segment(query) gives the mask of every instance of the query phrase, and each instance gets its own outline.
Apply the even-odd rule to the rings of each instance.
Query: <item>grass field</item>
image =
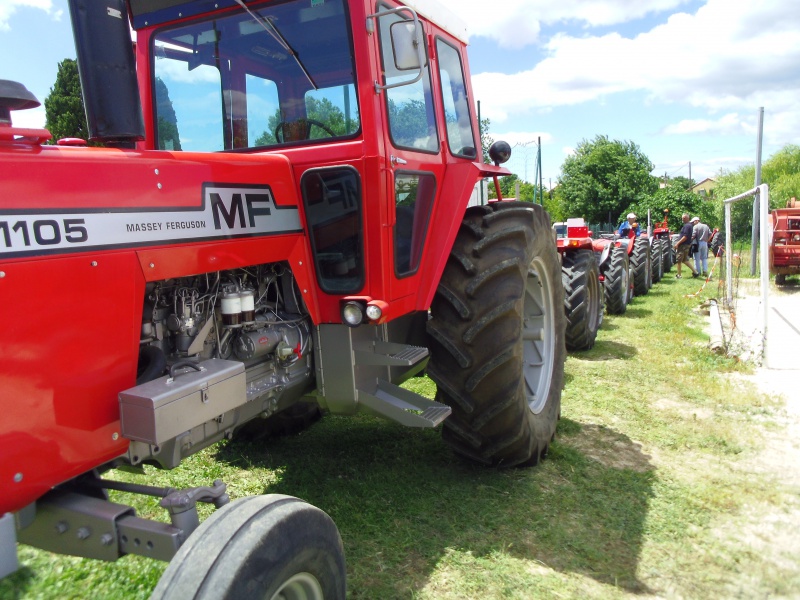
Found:
[[[780,513],[788,495],[774,474],[755,467],[769,437],[782,428],[782,402],[761,396],[737,376],[748,366],[708,353],[698,298],[685,297],[699,288],[697,279],[674,280],[674,271],[642,298],[636,298],[624,316],[606,317],[594,350],[568,356],[558,436],[546,461],[535,469],[488,470],[463,463],[443,444],[438,431],[413,430],[369,417],[327,417],[300,435],[253,445],[232,441],[201,452],[170,473],[148,468],[148,484],[179,487],[207,484],[219,477],[228,483],[232,498],[269,492],[299,496],[329,513],[340,528],[347,556],[349,597],[366,599],[563,598],[711,598],[800,596],[800,568],[797,557],[778,560],[773,552],[760,551],[741,533],[758,521],[758,510]],[[112,599],[147,598],[165,565],[136,557],[126,557],[114,564],[57,556],[20,545],[21,571],[0,583],[0,598],[73,598]],[[151,500],[115,493],[112,499],[133,504],[140,515],[165,520],[165,513]],[[417,390],[432,396],[434,386],[426,378],[412,381]],[[114,473],[114,478],[141,481],[133,475]]]

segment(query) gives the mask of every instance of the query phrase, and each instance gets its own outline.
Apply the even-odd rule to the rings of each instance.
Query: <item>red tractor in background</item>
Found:
[[[540,206],[509,201],[467,208],[476,182],[509,173],[498,165],[509,157],[508,145],[499,143],[490,151],[495,165],[484,164],[467,63],[465,31],[459,20],[433,3],[389,0],[261,1],[69,0],[90,136],[105,146],[48,145],[49,131],[14,127],[9,112],[39,104],[21,84],[0,84],[0,302],[9,318],[0,337],[0,479],[5,485],[0,505],[0,577],[15,571],[17,540],[46,550],[111,561],[130,553],[170,561],[153,598],[296,597],[346,597],[344,557],[338,530],[326,513],[292,497],[271,495],[229,500],[224,482],[178,491],[106,480],[102,475],[113,468],[176,467],[186,457],[245,428],[264,426],[304,402],[338,415],[370,412],[412,427],[443,427],[443,437],[458,455],[476,463],[501,467],[534,465],[546,455],[559,417],[565,358],[562,273],[547,214]],[[170,524],[137,517],[132,507],[109,502],[109,489],[161,497]],[[435,402],[399,387],[405,379],[426,372],[438,386]],[[196,502],[213,503],[218,509],[199,526]]]
[[[553,227],[556,233],[556,242],[562,265],[562,281],[565,292],[565,308],[566,318],[565,343],[568,351],[579,351],[591,349],[594,345],[603,317],[605,302],[598,262],[593,247],[591,233],[582,218],[572,218],[563,223],[555,223]]]
[[[793,198],[787,202],[786,208],[774,209],[770,210],[770,272],[775,275],[775,284],[780,285],[785,285],[787,276],[800,274],[800,204]]]
[[[669,209],[664,209],[664,220],[661,222],[654,222],[652,230],[652,236],[655,245],[655,240],[661,241],[661,266],[662,274],[670,272],[675,262],[674,250],[672,244],[672,234],[669,227],[668,221]]]
[[[604,280],[606,308],[610,314],[623,314],[633,297],[647,294],[653,283],[653,277],[650,238],[644,233],[637,237],[633,229],[627,229],[627,236],[621,236],[617,233],[609,234],[601,234],[599,238],[593,240],[593,248],[598,257],[600,272]]]

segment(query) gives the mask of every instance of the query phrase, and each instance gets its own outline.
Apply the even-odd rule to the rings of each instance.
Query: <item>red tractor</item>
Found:
[[[345,597],[344,555],[337,528],[325,513],[295,498],[273,495],[229,500],[224,482],[178,491],[116,482],[102,477],[109,469],[150,464],[169,469],[204,447],[270,421],[309,401],[334,414],[374,413],[412,427],[443,427],[443,437],[458,455],[476,463],[501,467],[534,465],[547,454],[559,416],[565,357],[562,273],[547,214],[540,206],[510,201],[466,208],[477,181],[509,173],[498,165],[511,153],[506,143],[494,145],[492,166],[483,162],[467,62],[465,30],[457,18],[429,3],[386,0],[186,1],[180,0],[69,0],[90,137],[104,146],[80,147],[71,139],[49,146],[49,131],[13,127],[9,112],[39,104],[24,87],[8,81],[0,85],[0,299],[8,319],[2,333],[0,452],[0,576],[15,570],[17,541],[53,551],[109,561],[133,553],[170,561],[154,598]],[[171,524],[139,518],[132,507],[108,502],[108,489],[160,496]],[[438,387],[435,402],[399,387],[403,381],[426,371]],[[213,503],[219,509],[198,527],[197,502]]]
[[[633,229],[627,229],[627,235],[622,236],[618,233],[604,234],[593,240],[593,248],[598,257],[601,275],[604,281],[606,310],[611,314],[623,314],[633,297],[647,294],[653,283],[653,277],[650,238],[644,233],[637,237]]]
[[[769,248],[770,262],[770,272],[775,275],[775,281],[777,285],[785,285],[787,275],[793,275],[800,274],[800,206],[793,197],[787,204],[786,208],[774,209],[770,211],[770,244]]]
[[[653,246],[654,250],[653,255],[656,256],[655,250],[657,241],[660,242],[661,270],[662,274],[670,272],[675,262],[675,257],[672,245],[672,234],[669,227],[668,221],[669,209],[664,209],[664,220],[661,222],[655,222],[652,230]]]
[[[591,233],[582,218],[570,218],[564,223],[555,223],[553,227],[556,233],[557,248],[561,257],[562,271],[562,281],[565,292],[566,333],[565,337],[567,351],[579,351],[591,349],[594,345],[598,331],[602,323],[604,308],[604,294],[596,255],[593,250],[593,243]]]

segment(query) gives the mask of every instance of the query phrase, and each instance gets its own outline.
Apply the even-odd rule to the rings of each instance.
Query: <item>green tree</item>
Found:
[[[168,88],[161,78],[155,77],[156,109],[158,129],[158,139],[159,149],[164,150],[182,150],[178,131],[177,118],[172,102],[169,96]]]
[[[494,142],[494,139],[489,134],[489,129],[491,122],[489,118],[485,118],[480,120],[479,126],[480,132],[482,150],[484,163],[491,164],[491,160],[489,154],[489,149]]]
[[[655,193],[658,188],[658,179],[649,174],[655,166],[634,142],[611,140],[606,136],[598,135],[591,141],[583,140],[578,146],[574,155],[567,158],[561,168],[562,174],[559,180],[563,196],[562,215],[570,217],[582,216],[588,222],[605,222],[610,218],[615,221],[639,201]]]
[[[89,140],[89,132],[83,102],[79,74],[76,60],[66,59],[58,64],[58,69],[55,83],[44,102],[46,119],[46,127],[53,136],[52,143],[59,139],[69,137]]]
[[[771,208],[783,207],[790,197],[800,197],[800,146],[788,144],[765,161],[762,166],[762,182],[769,186]],[[753,188],[755,181],[755,164],[749,164],[732,171],[721,169],[716,178],[715,198],[716,214],[720,227],[724,224],[724,199],[736,196]],[[733,239],[749,239],[752,228],[752,201],[743,200],[732,205],[731,213],[731,226]]]
[[[769,158],[762,166],[762,180],[770,185],[770,203],[772,208],[784,207],[787,200],[793,197],[800,197],[800,145],[788,144]]]
[[[658,190],[651,196],[643,197],[630,208],[637,216],[642,229],[646,228],[648,209],[651,216],[651,223],[663,221],[664,209],[669,210],[668,217],[668,223],[671,230],[675,231],[679,230],[683,223],[681,218],[683,213],[700,217],[701,221],[708,224],[712,227],[720,226],[717,216],[716,205],[700,196],[678,185],[673,185]]]
[[[350,117],[349,123],[342,110],[326,98],[317,99],[312,97],[307,97],[305,101],[307,118],[323,123],[337,136],[343,136],[356,131],[360,125],[357,119]],[[255,141],[255,146],[271,145],[277,143],[275,132],[281,122],[281,112],[279,108],[268,120],[267,128]],[[328,133],[317,126],[312,125],[309,131],[311,139],[320,139],[330,137]]]
[[[686,190],[690,190],[694,186],[696,182],[692,179],[682,176],[676,176],[667,180],[666,184],[670,187],[675,187],[679,189]]]

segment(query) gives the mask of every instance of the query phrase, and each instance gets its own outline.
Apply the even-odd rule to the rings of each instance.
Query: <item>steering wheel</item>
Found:
[[[284,127],[288,125],[300,126],[301,124],[305,125],[305,133],[304,137],[299,139],[310,139],[310,135],[312,126],[315,126],[321,129],[331,137],[336,137],[336,135],[330,128],[320,121],[313,119],[300,119],[293,121],[281,121],[276,128],[274,134],[276,141],[280,142],[284,142]],[[298,140],[289,140],[292,141],[300,141]]]

